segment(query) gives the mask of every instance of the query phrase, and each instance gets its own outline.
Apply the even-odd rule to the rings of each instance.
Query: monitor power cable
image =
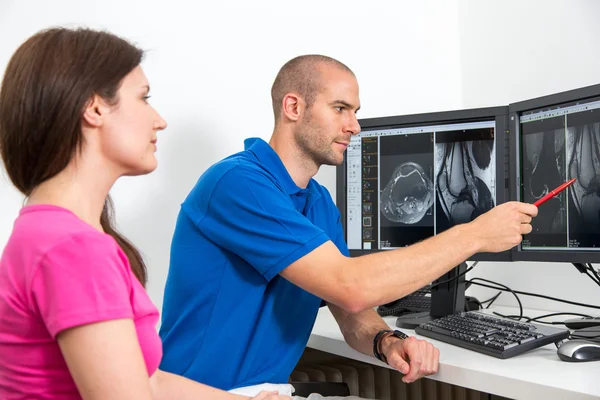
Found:
[[[550,322],[540,321],[542,319],[559,315],[571,315],[585,317],[591,317],[588,315],[579,313],[569,312],[553,313],[535,317],[531,317],[523,316],[523,311],[522,304],[517,294],[542,298],[558,302],[589,308],[600,309],[600,306],[581,303],[553,297],[534,293],[520,291],[511,289],[506,286],[499,283],[481,278],[473,278],[469,281],[474,285],[495,289],[501,291],[490,299],[481,303],[494,302],[503,291],[511,292],[517,300],[520,310],[519,315],[506,315],[496,312],[493,313],[501,317],[522,321],[523,319],[527,322],[533,322],[557,325],[564,325],[564,321],[558,322]],[[485,283],[475,282],[477,281],[487,282]]]
[[[446,284],[454,281],[465,275],[473,269],[478,263],[478,260],[471,265],[471,266],[461,273],[454,277],[443,281],[432,284],[430,288],[432,288],[436,287],[440,285]],[[467,282],[469,281],[464,281]]]

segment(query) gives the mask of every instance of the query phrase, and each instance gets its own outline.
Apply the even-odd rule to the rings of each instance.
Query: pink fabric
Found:
[[[157,369],[162,355],[162,346],[156,330],[158,312],[143,287],[131,272],[127,258],[112,237],[96,230],[65,209],[48,205],[33,205],[22,209],[0,260],[0,399],[34,398],[49,399],[80,399],[56,340],[57,335],[65,329],[91,323],[124,318],[133,318],[149,376]]]

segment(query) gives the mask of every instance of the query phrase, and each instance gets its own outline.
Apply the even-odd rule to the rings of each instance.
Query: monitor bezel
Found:
[[[523,113],[543,108],[551,108],[565,103],[582,102],[596,98],[600,98],[600,84],[567,91],[509,104],[510,156],[511,173],[509,198],[520,201],[520,159],[519,155],[520,145],[520,129],[519,118]],[[521,243],[511,250],[512,261],[564,262],[577,263],[600,263],[600,251],[572,250],[522,250]]]
[[[496,183],[497,187],[496,196],[496,204],[500,204],[509,200],[509,173],[507,163],[508,153],[508,145],[507,138],[509,110],[507,106],[481,108],[447,111],[406,115],[391,116],[362,119],[358,120],[362,131],[424,125],[434,125],[469,122],[476,122],[494,119],[496,123],[495,135],[496,139]],[[347,220],[346,181],[347,153],[345,153],[343,162],[336,169],[336,203],[340,213],[345,241],[347,239]],[[511,251],[507,251],[500,253],[478,253],[469,258],[470,261],[511,261]],[[355,250],[350,250],[350,256],[354,257],[386,250]]]

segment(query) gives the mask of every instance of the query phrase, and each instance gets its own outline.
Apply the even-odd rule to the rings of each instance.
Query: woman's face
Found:
[[[157,149],[157,131],[165,129],[167,124],[148,102],[149,83],[143,71],[139,65],[125,77],[118,92],[118,103],[110,109],[102,127],[101,148],[103,154],[116,168],[120,175],[140,175],[149,173],[157,167],[157,161],[154,153]]]

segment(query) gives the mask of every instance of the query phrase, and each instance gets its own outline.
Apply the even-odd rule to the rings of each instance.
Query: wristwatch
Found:
[[[387,364],[387,359],[381,351],[381,344],[385,338],[392,336],[396,337],[400,339],[405,339],[409,336],[398,330],[382,330],[378,332],[373,341],[373,353],[376,358],[381,361]]]

